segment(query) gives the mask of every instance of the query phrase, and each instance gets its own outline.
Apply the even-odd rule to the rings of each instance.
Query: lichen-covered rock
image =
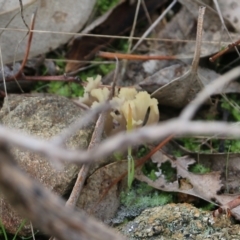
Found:
[[[0,123],[17,130],[18,131],[30,134],[47,140],[58,134],[70,125],[75,120],[83,115],[83,111],[80,108],[67,98],[51,95],[35,95],[31,96],[17,95],[9,95],[8,105],[5,99],[3,107],[0,112]],[[55,193],[63,196],[69,193],[74,183],[79,167],[74,165],[64,165],[62,169],[57,169],[45,158],[37,154],[14,147],[12,147],[11,150],[21,168],[25,171],[32,177],[40,181],[42,184]],[[7,231],[14,234],[23,220],[15,213],[4,199],[4,197],[0,195],[0,199],[1,203],[0,218]],[[83,148],[87,148],[93,130],[93,126],[88,127],[80,130],[66,142],[66,146],[72,149]],[[29,224],[26,224],[20,234],[26,235],[30,233]]]
[[[147,209],[141,213],[138,217],[126,224],[122,225],[117,228],[129,239],[162,240],[201,240],[236,239],[240,239],[240,226],[231,223],[231,219],[224,215],[219,218],[214,218],[211,212],[198,209],[189,204],[168,204],[168,205]]]

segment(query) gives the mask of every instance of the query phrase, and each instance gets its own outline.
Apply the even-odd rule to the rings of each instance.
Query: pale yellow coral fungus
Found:
[[[92,103],[92,107],[94,107],[100,103],[106,102],[108,100],[110,93],[109,89],[105,87],[104,88],[100,88],[91,90],[91,93],[90,93],[92,97],[93,97],[97,100]]]
[[[135,97],[133,100],[129,100],[125,102],[121,108],[122,113],[124,116],[126,120],[128,115],[130,105],[132,112],[132,119],[133,127],[137,127],[142,126],[143,123],[145,119],[146,115],[148,115],[147,118],[145,125],[153,124],[158,122],[159,118],[159,116],[158,103],[156,99],[150,97],[150,95],[146,92],[139,92]],[[149,114],[148,113],[149,110]]]
[[[97,105],[97,103],[101,103],[107,100],[109,96],[110,91],[106,88],[100,88],[100,87],[102,84],[100,75],[96,75],[98,76],[94,79],[93,77],[87,78],[88,83],[84,89],[84,96],[81,98],[80,99],[81,102],[87,105],[92,107]]]
[[[117,97],[126,101],[127,100],[133,100],[137,94],[137,90],[134,88],[121,88],[119,93]]]
[[[119,92],[110,102],[114,108],[110,113],[108,117],[108,120],[112,119],[112,124],[109,124],[115,128],[111,131],[115,133],[122,130],[126,130],[127,121],[128,121],[129,108],[131,108],[132,124],[132,128],[140,127],[146,125],[157,123],[159,119],[159,115],[158,104],[157,100],[153,98],[145,91],[141,92],[137,92],[136,88],[122,88]],[[109,89],[105,87],[100,89],[101,81],[101,77],[98,75],[95,79],[91,78],[88,78],[88,83],[85,89],[85,95],[79,100],[89,106],[93,107],[108,100],[110,93]],[[109,128],[107,133],[111,132]]]

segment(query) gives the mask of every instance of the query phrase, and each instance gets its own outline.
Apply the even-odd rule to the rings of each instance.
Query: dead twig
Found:
[[[22,19],[24,24],[28,30],[30,30],[28,25],[27,24],[23,15],[23,5],[22,0],[19,0],[20,7],[21,17]]]
[[[94,147],[91,151],[81,150],[70,150],[57,146],[49,141],[44,141],[35,137],[26,134],[20,133],[15,130],[0,125],[0,140],[12,145],[41,154],[50,159],[55,159],[61,162],[74,163],[79,165],[84,163],[89,164],[95,162],[99,159],[107,156],[117,150],[123,150],[130,146],[135,146],[144,143],[164,139],[170,135],[190,135],[188,136],[205,135],[210,136],[214,134],[220,135],[220,137],[229,136],[239,139],[240,137],[240,127],[234,124],[221,122],[190,121],[186,121],[179,119],[174,119],[154,126],[147,126],[127,134],[125,133],[120,133],[103,141],[100,146]]]
[[[19,71],[11,78],[16,79],[21,76],[21,75],[23,71],[23,69],[27,61],[29,54],[32,40],[34,27],[35,23],[35,22],[37,11],[35,11],[35,14],[34,12],[31,19],[30,30],[28,27],[29,31],[29,34],[27,46],[23,61],[22,60],[21,66],[19,70]]]
[[[240,127],[230,123],[216,122],[202,122],[204,121],[191,122],[187,119],[191,119],[198,107],[210,96],[215,92],[218,87],[221,87],[228,83],[240,75],[240,66],[234,69],[216,79],[213,83],[209,84],[205,89],[200,92],[197,96],[183,111],[180,118],[171,120],[167,122],[163,122],[157,125],[144,127],[140,129],[132,131],[131,133],[120,133],[103,141],[100,146],[96,147],[90,151],[79,150],[71,151],[57,146],[49,141],[44,141],[22,133],[20,134],[14,130],[5,127],[0,124],[0,141],[4,141],[7,143],[38,153],[45,155],[47,157],[59,160],[60,161],[65,161],[78,164],[85,163],[90,163],[106,156],[117,150],[124,149],[132,145],[142,144],[143,142],[152,141],[163,139],[172,134],[195,134],[208,135],[217,134],[223,136],[230,136],[239,138],[240,134]]]
[[[179,59],[175,56],[153,56],[143,55],[129,54],[119,53],[105,52],[101,51],[96,55],[105,58],[113,59],[114,58],[122,59],[133,60],[147,61],[148,60],[174,60]]]
[[[84,184],[89,172],[91,165],[89,164],[84,164],[81,169],[79,173],[76,181],[70,196],[66,204],[68,206],[75,206],[82,190]],[[89,145],[88,150],[90,150],[99,145],[102,139],[102,134],[103,136],[105,122],[107,117],[108,111],[103,111],[100,115],[96,123],[94,131]],[[116,58],[116,66],[115,73],[113,81],[112,90],[108,99],[108,102],[114,97],[117,78],[118,68],[118,61]]]
[[[213,56],[208,59],[212,62],[216,61],[219,57],[220,57],[232,49],[237,47],[240,43],[240,39],[235,42],[228,45],[228,47],[220,51]]]

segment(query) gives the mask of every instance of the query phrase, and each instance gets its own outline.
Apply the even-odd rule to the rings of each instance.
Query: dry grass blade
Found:
[[[135,51],[137,48],[142,42],[150,33],[159,23],[166,15],[173,7],[177,2],[177,0],[174,0],[164,11],[154,22],[150,27],[141,37],[134,46],[131,50],[131,52]]]
[[[23,15],[23,5],[22,0],[19,0],[20,8],[21,16],[24,24],[28,30],[30,30],[28,25],[27,24]]]
[[[204,19],[205,7],[200,7],[199,10],[199,12],[198,20],[197,29],[196,44],[194,56],[192,64],[191,72],[194,74],[197,74],[199,62],[201,50],[202,40],[203,23]]]

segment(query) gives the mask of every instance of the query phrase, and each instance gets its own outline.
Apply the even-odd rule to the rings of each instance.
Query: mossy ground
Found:
[[[228,139],[218,138],[218,136],[207,137],[209,139],[203,138],[183,138],[179,139],[179,143],[188,150],[193,152],[206,153],[217,153],[221,152],[232,153],[240,153],[240,141],[235,139]],[[224,95],[221,97],[219,107],[219,114],[216,118],[211,120],[225,121],[232,122],[237,124],[240,120],[240,99],[238,94],[229,94],[228,96]],[[227,114],[227,119],[223,119],[223,114]]]

